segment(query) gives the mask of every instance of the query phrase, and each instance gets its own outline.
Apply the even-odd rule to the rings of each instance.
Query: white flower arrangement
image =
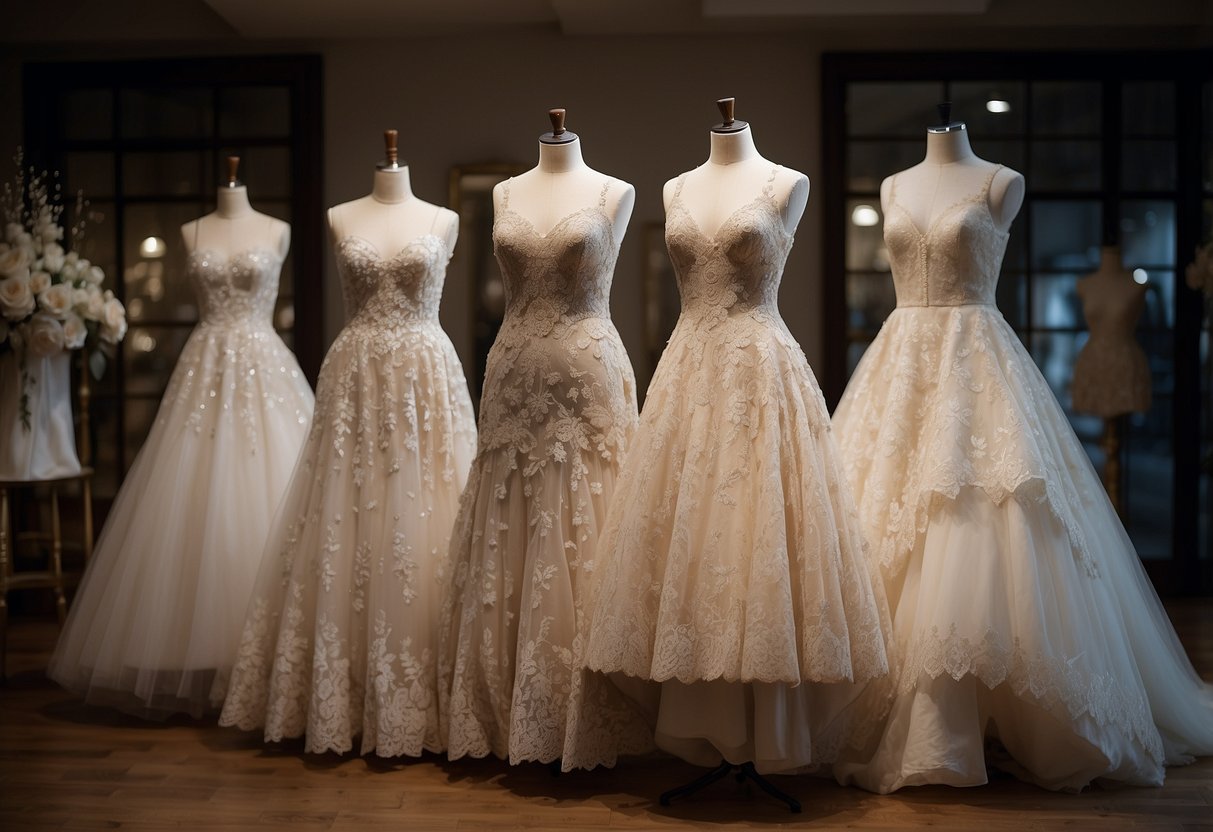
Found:
[[[88,204],[81,192],[76,195],[76,219],[65,248],[59,185],[47,173],[25,168],[23,152],[19,148],[15,157],[17,172],[13,181],[5,185],[0,200],[0,218],[3,222],[3,239],[0,243],[0,354],[13,351],[21,362],[21,418],[26,431],[30,430],[29,391],[30,378],[26,370],[26,356],[47,357],[65,350],[86,349],[91,375],[100,379],[116,344],[127,334],[126,310],[111,291],[102,289],[104,271],[80,256],[76,249],[84,238]]]

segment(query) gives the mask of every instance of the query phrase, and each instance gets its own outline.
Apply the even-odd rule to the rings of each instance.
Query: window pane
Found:
[[[1169,398],[1156,397],[1148,414],[1132,414],[1128,420],[1129,427],[1123,445],[1123,478],[1122,483],[1128,530],[1140,557],[1147,560],[1169,558],[1172,554],[1173,452],[1170,438],[1171,406]]]
[[[128,89],[121,91],[123,137],[140,139],[161,138],[203,138],[212,135],[213,110],[211,90],[202,88],[156,90]]]
[[[1027,267],[1027,236],[1025,215],[1028,213],[1021,208],[1020,212],[1012,223],[1003,261],[1003,268],[1018,271],[1024,271]]]
[[[219,121],[220,136],[226,137],[237,136],[288,136],[290,132],[290,99],[289,88],[285,86],[223,88],[219,95],[220,106]]]
[[[1010,325],[1017,329],[1022,328],[1026,323],[1027,278],[1021,273],[1004,271],[999,280],[996,292],[996,304]]]
[[[849,332],[874,334],[896,306],[896,297],[891,275],[887,273],[859,273],[847,275],[846,292],[848,315],[847,327]]]
[[[1140,326],[1148,328],[1170,328],[1174,326],[1175,308],[1175,293],[1176,277],[1172,270],[1144,270],[1147,289],[1146,308],[1139,322]]]
[[[889,272],[888,253],[883,241],[883,220],[878,201],[873,199],[863,200],[852,199],[847,201],[846,206],[847,215],[846,267],[848,271],[866,271]]]
[[[1032,326],[1040,328],[1075,328],[1083,326],[1084,322],[1081,306],[1076,290],[1076,286],[1079,275],[1071,274],[1039,274],[1034,279],[1032,297]]]
[[[847,188],[849,192],[878,193],[882,179],[922,161],[925,151],[924,143],[920,137],[913,140],[852,141],[847,144]]]
[[[1124,134],[1138,136],[1144,135],[1173,136],[1176,128],[1175,85],[1170,81],[1146,81],[1142,82],[1126,82],[1122,89],[1122,125]]]
[[[1047,271],[1086,273],[1094,269],[1099,259],[1099,244],[1101,240],[1100,203],[1095,201],[1037,201],[1031,205],[1031,261],[1034,268]]]
[[[64,176],[64,203],[71,203],[77,191],[83,190],[87,199],[94,201],[112,198],[114,194],[114,154],[106,152],[76,152],[66,154]]]
[[[126,267],[125,276],[127,312],[131,321],[194,321],[197,316],[196,300],[186,274],[186,252],[180,229],[184,223],[197,217],[201,212],[196,204],[137,204],[125,208],[124,250]],[[145,244],[150,237],[163,244],[162,253],[147,251],[155,246]]]
[[[80,89],[66,92],[62,99],[62,121],[66,140],[100,140],[112,138],[113,128],[113,92],[109,89]]]
[[[1099,82],[1065,82],[1036,82],[1031,85],[1033,133],[1040,135],[1084,135],[1093,136],[1100,133],[1102,91]]]
[[[1173,190],[1176,184],[1176,146],[1174,140],[1136,140],[1124,142],[1122,150],[1121,175],[1121,187],[1125,190]]]
[[[1026,88],[1023,82],[956,82],[951,85],[951,97],[953,101],[952,117],[965,122],[974,135],[1022,135],[1025,128],[1026,102]]]
[[[943,84],[936,82],[864,82],[848,84],[847,103],[847,116],[848,134],[855,135],[916,137],[922,138],[927,127],[939,123],[937,105],[944,99]]]
[[[191,331],[191,327],[133,326],[128,332],[123,351],[126,389],[129,395],[159,397],[163,394],[178,357]]]
[[[854,372],[866,350],[871,342],[867,340],[861,340],[848,343],[847,350],[847,374],[849,378]]]
[[[1098,141],[1033,141],[1031,151],[1031,162],[1027,185],[1034,191],[1098,190],[1101,184],[1101,147]]]
[[[1169,330],[1159,330],[1139,330],[1136,335],[1138,340],[1146,354],[1149,363],[1152,385],[1156,397],[1173,395],[1175,387],[1174,348],[1174,333]],[[1169,435],[1171,427],[1167,426],[1166,431]]]
[[[292,194],[290,162],[290,150],[285,147],[258,147],[244,149],[235,153],[241,157],[239,176],[248,188],[249,195],[255,206],[259,205],[261,200],[273,200],[281,202],[290,198]],[[215,176],[215,184],[219,182],[219,177]]]
[[[1125,264],[1170,266],[1176,263],[1176,233],[1175,204],[1169,201],[1149,201],[1127,200],[1122,204],[1120,224],[1123,256]]]
[[[102,201],[90,202],[86,209],[87,221],[83,237],[78,240],[75,249],[79,255],[91,261],[105,272],[106,277],[103,287],[117,291],[120,276],[117,272],[116,224],[114,203]],[[76,223],[74,204],[69,204],[65,213],[66,223]]]
[[[1072,414],[1071,406],[1070,387],[1075,360],[1087,337],[1087,333],[1060,333],[1038,332],[1031,335],[1030,352],[1052,391],[1067,413]]]
[[[158,399],[138,398],[127,398],[124,403],[124,430],[126,442],[126,463],[125,470],[129,468],[153,424],[158,408]]]
[[[1025,170],[1025,142],[1021,140],[1002,140],[985,138],[979,134],[973,134],[970,139],[975,153],[982,158],[992,162],[1001,164],[1021,172]]]
[[[126,470],[118,458],[118,398],[111,396],[99,396],[95,395],[91,398],[89,411],[93,458],[92,465],[94,469],[93,488],[95,498],[110,498],[116,493],[120,484],[120,471]],[[111,369],[106,376],[117,375]]]
[[[206,154],[200,151],[180,152],[142,152],[125,154],[123,161],[123,180],[127,196],[180,196],[199,195],[202,190],[201,178]]]

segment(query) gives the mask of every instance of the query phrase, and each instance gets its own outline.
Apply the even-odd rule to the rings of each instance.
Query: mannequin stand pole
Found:
[[[1101,439],[1100,446],[1105,456],[1105,462],[1103,474],[1103,482],[1110,501],[1118,515],[1122,514],[1120,486],[1121,476],[1121,427],[1124,416],[1107,417],[1104,421],[1104,431]]]
[[[800,813],[802,809],[800,802],[776,787],[756,771],[753,762],[738,764],[722,761],[720,765],[698,778],[686,784],[667,791],[660,795],[659,801],[661,806],[669,806],[673,799],[688,796],[721,779],[736,771],[736,780],[740,783],[748,778],[770,796],[785,803],[792,813]]]

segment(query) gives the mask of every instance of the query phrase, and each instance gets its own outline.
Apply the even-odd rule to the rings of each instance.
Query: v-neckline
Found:
[[[502,214],[512,215],[526,225],[531,235],[540,240],[546,241],[560,228],[570,220],[582,214],[593,212],[598,213],[604,220],[613,246],[614,244],[614,227],[610,217],[601,206],[587,206],[573,211],[563,216],[544,233],[539,233],[533,222],[508,205],[502,208]]]
[[[671,203],[672,207],[676,205],[688,220],[698,236],[713,246],[717,244],[721,232],[744,210],[752,208],[755,204],[766,201],[774,205],[775,201],[773,195],[761,192],[748,202],[737,207],[723,220],[712,235],[705,234],[694,216],[686,206],[681,194],[681,184]],[[783,223],[779,221],[777,225],[785,240],[793,239],[794,235],[787,231]]]

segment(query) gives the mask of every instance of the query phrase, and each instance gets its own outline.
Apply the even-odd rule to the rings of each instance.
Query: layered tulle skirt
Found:
[[[355,748],[383,756],[414,755],[446,748],[438,715],[437,624],[440,603],[450,578],[447,545],[459,497],[474,450],[475,428],[466,383],[454,348],[435,320],[392,325],[356,321],[345,329],[329,351],[320,375],[314,423],[271,533],[246,619],[221,723],[249,730],[262,727],[267,742],[305,735],[308,752],[346,752]]]
[[[1213,751],[1213,694],[1193,670],[1085,453],[1057,402],[1016,335],[993,306],[901,307],[891,315],[857,369],[833,419],[861,515],[894,608],[894,631],[902,662],[892,709],[864,752],[836,768],[839,778],[882,793],[918,783],[984,784],[988,762],[1050,789],[1079,789],[1098,778],[1148,786],[1163,781],[1163,766]]]
[[[49,677],[92,701],[153,718],[179,712],[197,716],[222,704],[262,546],[309,426],[313,403],[312,391],[289,350],[268,324],[200,324],[190,336],[178,360],[153,425],[116,498],[78,590],[48,670]]]
[[[444,709],[450,757],[494,755],[514,763],[532,759],[548,763],[563,755],[586,603],[587,582],[597,562],[596,549],[622,460],[637,419],[633,372],[624,348],[610,319],[591,317],[550,323],[508,319],[489,356],[481,408],[479,450],[463,497],[451,542],[454,583],[444,612],[442,662],[450,693]],[[610,709],[624,707],[609,689],[599,698],[598,730],[613,731]]]
[[[705,321],[684,313],[661,359],[601,540],[584,662],[588,670],[616,676],[653,718],[658,745],[695,763],[754,761],[764,771],[779,771],[832,760],[848,734],[847,712],[866,682],[886,676],[888,613],[881,585],[864,557],[864,545],[821,395],[801,350],[774,311],[736,309],[722,320]],[[565,764],[612,763],[611,756],[574,749]]]

